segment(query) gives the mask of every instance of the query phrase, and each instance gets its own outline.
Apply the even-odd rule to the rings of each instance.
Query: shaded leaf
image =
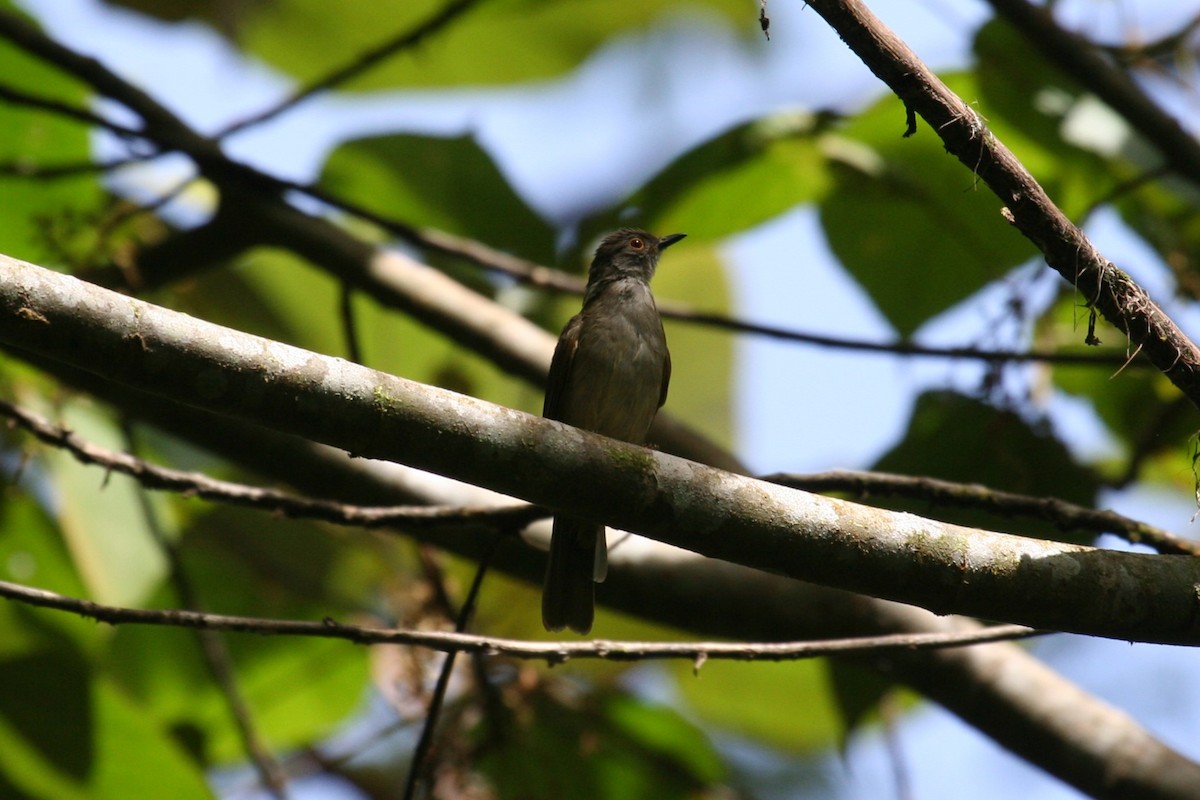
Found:
[[[579,797],[606,798],[652,797],[657,798],[693,798],[723,777],[724,770],[707,738],[675,712],[621,695],[593,695],[584,708],[569,708],[541,692],[529,695],[530,713],[516,717],[498,746],[484,751],[478,763],[495,787],[499,797],[546,798]]]
[[[903,440],[880,458],[873,468],[882,471],[982,484],[991,488],[1041,497],[1053,497],[1090,507],[1094,504],[1100,482],[1091,471],[1077,464],[1063,443],[1044,427],[1037,427],[1011,411],[999,409],[975,399],[947,391],[930,391],[919,396]],[[1010,520],[992,513],[968,509],[931,507],[925,502],[897,500],[882,497],[871,499],[872,504],[908,511],[968,526],[1011,531],[1022,535],[1089,543],[1095,534],[1060,531],[1050,523],[1024,518]]]
[[[87,667],[77,652],[61,649],[45,649],[0,661],[0,716],[10,731],[23,740],[23,744],[36,751],[38,760],[43,761],[72,781],[83,782],[93,768],[94,757],[92,707]],[[53,698],[53,702],[29,703],[28,698]],[[5,769],[14,770],[17,765],[7,764]]]
[[[836,708],[840,716],[842,727],[839,744],[844,754],[850,736],[877,710],[883,697],[895,687],[895,683],[887,679],[879,672],[868,670],[857,664],[843,660],[825,659],[830,688]]]

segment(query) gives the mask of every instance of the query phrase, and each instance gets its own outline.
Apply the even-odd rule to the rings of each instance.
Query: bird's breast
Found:
[[[661,322],[648,289],[643,286],[596,299],[585,311],[578,345],[565,386],[562,420],[578,427],[633,443],[642,443],[657,411],[663,387],[667,348]]]

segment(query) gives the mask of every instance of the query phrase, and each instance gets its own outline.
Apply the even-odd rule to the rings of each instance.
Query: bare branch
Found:
[[[110,450],[90,442],[30,411],[0,399],[0,413],[44,443],[65,450],[82,463],[101,466],[107,470],[131,476],[147,489],[169,491],[296,518],[316,519],[349,526],[369,528],[390,527],[433,530],[440,526],[456,526],[468,523],[489,525],[499,530],[516,530],[533,521],[548,515],[548,511],[524,504],[501,507],[409,506],[368,507],[303,497],[282,491],[215,479],[202,473],[181,471],[152,464],[129,454]]]
[[[342,624],[329,618],[319,622],[257,618],[204,613],[182,609],[153,610],[110,606],[0,580],[0,595],[16,602],[67,612],[113,625],[128,624],[155,625],[267,635],[282,635],[340,639],[363,645],[386,644],[416,646],[451,653],[461,652],[539,660],[554,664],[584,658],[624,661],[663,659],[761,661],[788,661],[835,655],[876,655],[888,652],[949,648],[1026,638],[1047,633],[1016,625],[1003,625],[960,633],[904,634],[804,642],[762,642],[740,643],[718,642],[644,642],[597,640],[578,642],[535,642],[446,631],[402,630]]]

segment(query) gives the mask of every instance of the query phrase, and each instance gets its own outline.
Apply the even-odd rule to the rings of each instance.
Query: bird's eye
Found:
[[[643,239],[635,237],[629,240],[628,245],[632,250],[639,251],[645,249],[645,243]]]

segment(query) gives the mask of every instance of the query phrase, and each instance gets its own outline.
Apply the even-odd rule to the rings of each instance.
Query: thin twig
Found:
[[[984,510],[1008,516],[1026,516],[1050,521],[1061,528],[1112,533],[1132,542],[1147,545],[1161,553],[1200,556],[1200,542],[1190,541],[1164,530],[1108,510],[1095,510],[1050,497],[1037,497],[995,490],[980,484],[962,483],[927,477],[919,477],[879,472],[833,470],[827,472],[808,474],[775,473],[761,478],[767,481],[803,490],[820,492],[841,491],[863,496],[872,494],[917,499],[936,504]]]
[[[31,162],[28,158],[4,162],[0,162],[0,175],[31,180],[54,180],[77,177],[83,175],[106,174],[136,163],[142,163],[148,160],[145,156],[129,156],[101,162],[87,161],[49,165],[41,165]]]
[[[315,519],[356,527],[375,528],[395,527],[426,530],[448,525],[481,524],[500,529],[517,528],[549,515],[547,511],[527,505],[465,507],[461,506],[359,506],[332,501],[306,498],[277,490],[220,480],[200,473],[176,470],[152,464],[129,454],[100,447],[30,411],[0,399],[0,414],[45,443],[65,450],[82,463],[97,466],[132,477],[148,489],[170,491],[214,501],[281,514],[289,517]]]
[[[789,661],[828,656],[864,656],[889,652],[952,648],[1027,638],[1052,633],[1019,625],[1001,625],[960,633],[901,634],[801,642],[650,642],[595,640],[582,642],[538,642],[443,631],[402,630],[343,624],[328,618],[320,622],[271,619],[204,613],[179,609],[137,609],[106,605],[0,580],[0,596],[29,605],[62,611],[112,625],[133,624],[221,630],[243,633],[340,639],[363,645],[388,644],[424,647],[445,652],[474,652],[559,664],[572,659],[591,658],[617,661],[661,660],[665,659],[757,661]]]
[[[41,109],[80,123],[106,129],[124,138],[144,139],[145,135],[140,131],[115,122],[88,110],[60,101],[28,93],[18,89],[0,84],[0,101],[22,106]]]
[[[453,671],[457,651],[449,651],[443,661],[418,742],[415,748],[405,786],[403,800],[411,800],[415,796],[416,788],[426,769],[428,755],[432,746],[434,733]],[[464,633],[474,612],[481,587],[492,557],[503,537],[494,537],[480,557],[471,586],[457,617],[455,628],[456,633]]]

